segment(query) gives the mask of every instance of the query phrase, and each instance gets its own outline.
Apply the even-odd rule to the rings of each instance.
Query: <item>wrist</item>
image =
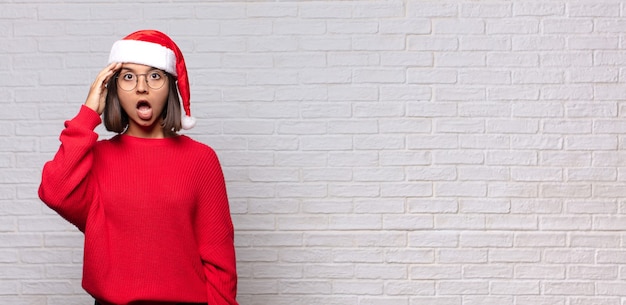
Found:
[[[100,115],[101,115],[103,111],[101,110],[99,106],[100,106],[99,103],[97,104],[87,101],[83,104],[88,108],[89,108],[94,111]]]

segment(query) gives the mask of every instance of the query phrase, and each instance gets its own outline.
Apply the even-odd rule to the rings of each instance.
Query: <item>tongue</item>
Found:
[[[152,108],[146,105],[143,105],[137,108],[137,114],[140,119],[145,120],[150,120],[152,117]]]

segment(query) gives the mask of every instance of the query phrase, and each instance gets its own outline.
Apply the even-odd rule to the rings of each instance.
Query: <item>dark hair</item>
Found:
[[[103,113],[103,120],[106,130],[118,133],[122,133],[127,129],[129,121],[128,115],[121,106],[117,92],[117,80],[118,72],[107,82],[107,95],[105,103],[105,107]],[[164,73],[168,76],[169,90],[166,104],[161,114],[162,122],[162,127],[166,135],[174,134],[181,129],[181,117],[182,113],[178,91],[175,77],[168,73]]]

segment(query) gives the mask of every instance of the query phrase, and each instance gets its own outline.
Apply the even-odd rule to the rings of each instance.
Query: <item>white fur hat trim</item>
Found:
[[[136,40],[118,40],[113,45],[109,57],[109,63],[118,62],[125,63],[123,62],[141,64],[161,69],[177,77],[176,64],[176,57],[174,52],[168,48],[156,43]]]

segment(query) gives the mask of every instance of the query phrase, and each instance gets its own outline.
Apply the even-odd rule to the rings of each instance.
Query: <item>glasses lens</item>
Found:
[[[137,77],[135,74],[128,72],[124,72],[126,73],[121,73],[117,78],[119,87],[122,89],[127,91],[132,90],[136,87],[137,81]]]
[[[117,78],[119,87],[125,91],[129,91],[135,89],[139,80],[139,76],[144,76],[146,84],[152,89],[160,89],[164,85],[166,77],[164,73],[160,71],[155,71],[145,74],[136,74],[129,72],[124,72],[120,74]]]
[[[146,76],[146,80],[147,82],[149,87],[153,89],[159,89],[164,85],[165,81],[165,75],[161,72],[153,71],[155,72],[151,72]]]

